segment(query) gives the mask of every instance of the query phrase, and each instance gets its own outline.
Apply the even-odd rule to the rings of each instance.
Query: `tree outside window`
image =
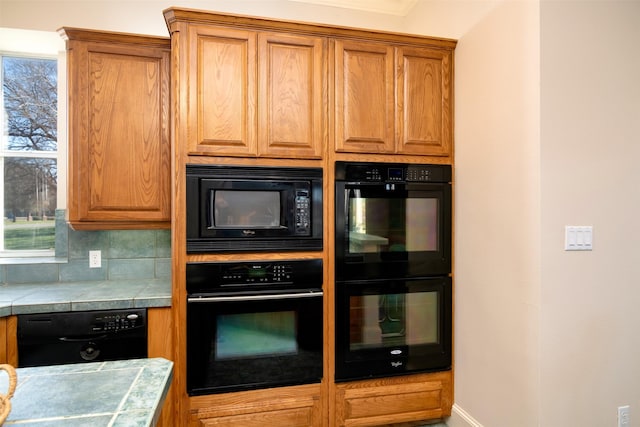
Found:
[[[57,193],[57,64],[55,59],[12,56],[2,56],[2,100],[3,106],[2,127],[2,146],[0,150],[0,167],[4,181],[0,185],[2,210],[4,217],[0,231],[0,251],[6,253],[16,251],[52,251],[55,246],[55,216]]]

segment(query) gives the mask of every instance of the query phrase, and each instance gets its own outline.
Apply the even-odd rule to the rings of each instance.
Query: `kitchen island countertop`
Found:
[[[158,419],[171,382],[173,371],[173,363],[163,358],[150,358],[119,361],[72,364],[17,369],[18,383],[14,396],[11,400],[12,409],[3,426],[88,427],[139,427],[154,426]],[[0,375],[0,390],[6,391],[8,387],[8,379],[6,375]]]

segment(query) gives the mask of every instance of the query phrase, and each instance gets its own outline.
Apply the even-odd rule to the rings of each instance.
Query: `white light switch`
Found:
[[[565,251],[588,251],[592,250],[593,238],[593,233],[592,226],[565,226]]]

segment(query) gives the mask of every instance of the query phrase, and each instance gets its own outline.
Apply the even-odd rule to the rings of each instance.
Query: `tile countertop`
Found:
[[[171,279],[149,279],[147,280],[108,281],[74,283],[36,284],[13,284],[0,286],[0,317],[22,314],[75,311],[102,310],[117,309],[162,307],[171,306]]]
[[[163,358],[153,358],[106,362],[86,363],[17,369],[18,384],[11,402],[12,408],[4,426],[91,427],[139,427],[154,426],[158,420],[173,374],[173,363]],[[8,376],[0,372],[0,392],[5,392],[8,388]]]

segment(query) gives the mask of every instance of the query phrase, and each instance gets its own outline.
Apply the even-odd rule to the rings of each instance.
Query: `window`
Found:
[[[5,45],[0,54],[1,105],[0,136],[0,210],[3,214],[3,220],[0,226],[0,256],[19,256],[52,255],[55,247],[55,215],[58,197],[58,63],[55,55],[33,55],[22,52],[5,51]]]

